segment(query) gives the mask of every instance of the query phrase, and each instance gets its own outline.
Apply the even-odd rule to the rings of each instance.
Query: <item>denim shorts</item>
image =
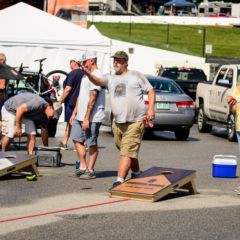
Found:
[[[82,126],[83,121],[77,121],[79,120],[75,119],[72,126],[70,138],[74,141],[82,143],[86,142],[86,144],[88,147],[92,146],[97,145],[97,141],[99,133],[100,125],[101,127],[101,122],[90,122],[89,125],[89,129],[88,129],[85,131],[83,131]]]

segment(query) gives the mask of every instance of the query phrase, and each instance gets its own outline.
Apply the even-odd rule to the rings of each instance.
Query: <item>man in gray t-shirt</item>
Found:
[[[124,182],[130,168],[132,171],[132,177],[135,177],[141,173],[138,160],[138,154],[145,128],[145,125],[150,125],[149,122],[154,119],[155,115],[154,111],[155,93],[154,89],[144,75],[137,71],[128,70],[128,55],[123,51],[117,51],[113,56],[113,66],[115,71],[115,75],[108,74],[101,78],[94,75],[83,66],[81,68],[92,82],[97,85],[106,87],[109,91],[111,109],[114,117],[113,127],[112,125],[116,145],[120,151],[120,163],[119,163],[117,180],[113,184],[114,187]],[[146,92],[148,96],[148,106],[145,105],[143,97]]]
[[[33,152],[36,140],[36,126],[40,125],[42,128],[42,139],[44,145],[48,145],[48,137],[47,126],[48,120],[54,116],[54,112],[52,104],[48,103],[41,97],[35,94],[31,93],[23,93],[10,98],[6,101],[1,111],[2,111],[2,151],[7,151],[11,141],[15,135],[20,136],[22,135],[22,122],[25,126],[25,131],[28,135],[28,141],[27,148],[28,154],[33,154]]]

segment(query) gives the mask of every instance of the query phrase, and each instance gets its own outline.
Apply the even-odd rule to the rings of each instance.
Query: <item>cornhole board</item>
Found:
[[[0,177],[11,173],[20,172],[29,172],[38,176],[40,175],[36,166],[37,160],[37,156],[25,154],[18,154],[10,152],[0,152]]]
[[[158,167],[153,167],[141,173],[137,178],[130,179],[121,184],[116,187],[109,189],[110,197],[123,198],[153,202],[157,201],[167,195],[173,191],[177,189],[187,189],[192,194],[196,194],[197,192],[195,185],[194,180],[196,174],[196,170],[190,170],[170,168]]]

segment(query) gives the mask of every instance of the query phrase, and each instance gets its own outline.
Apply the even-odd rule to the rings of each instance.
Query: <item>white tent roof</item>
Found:
[[[0,27],[1,31],[0,38],[0,45],[31,46],[54,47],[76,49],[76,48],[83,49],[83,46],[109,46],[111,40],[101,35],[97,35],[90,31],[54,16],[22,2],[0,11]]]

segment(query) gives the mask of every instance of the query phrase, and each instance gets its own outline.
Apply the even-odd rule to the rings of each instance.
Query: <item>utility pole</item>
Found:
[[[203,32],[203,39],[202,52],[202,57],[205,57],[205,53],[206,39],[206,30],[204,27]]]

